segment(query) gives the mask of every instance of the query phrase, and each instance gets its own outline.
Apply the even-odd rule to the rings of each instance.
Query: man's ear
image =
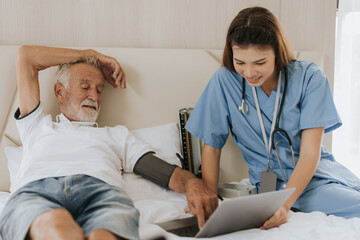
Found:
[[[59,103],[63,103],[65,99],[66,95],[66,90],[64,86],[60,83],[55,83],[54,88],[55,95],[59,102]]]

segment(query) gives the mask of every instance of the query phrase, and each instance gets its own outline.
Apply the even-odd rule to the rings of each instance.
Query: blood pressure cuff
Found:
[[[145,154],[144,154],[137,162],[134,167],[134,173],[139,175],[165,188],[169,189],[168,186],[171,176],[176,167],[178,167],[177,165],[173,165],[168,163],[161,159],[155,156],[153,152],[149,152]]]

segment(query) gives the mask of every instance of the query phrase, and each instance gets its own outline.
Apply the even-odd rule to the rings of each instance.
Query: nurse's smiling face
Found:
[[[261,48],[257,46],[251,45],[247,47],[240,47],[236,45],[232,45],[233,57],[233,64],[236,71],[238,73],[247,81],[250,86],[257,87],[261,87],[268,96],[270,95],[271,91],[275,89],[277,76],[275,69],[275,55],[274,51],[271,47],[265,48]]]

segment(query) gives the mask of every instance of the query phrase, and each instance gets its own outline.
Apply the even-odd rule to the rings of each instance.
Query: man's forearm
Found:
[[[38,46],[23,46],[18,49],[16,63],[17,79],[20,110],[22,117],[30,112],[39,104],[40,98],[40,92],[38,76],[38,72],[49,67],[58,65],[67,62],[73,61],[85,56],[91,55],[96,52],[92,50],[77,50],[69,49]]]
[[[21,46],[18,51],[17,58],[18,63],[22,61],[27,65],[32,67],[38,71],[45,69],[52,66],[56,66],[64,63],[74,61],[82,57],[91,56],[95,56],[95,51],[91,50],[78,50],[74,49],[60,48],[41,46]],[[21,68],[17,70],[22,70]]]

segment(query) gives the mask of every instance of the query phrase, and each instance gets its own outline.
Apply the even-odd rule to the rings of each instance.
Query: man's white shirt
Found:
[[[99,179],[112,185],[122,187],[123,182],[121,174],[122,170],[126,172],[132,172],[136,162],[143,155],[148,152],[152,151],[149,145],[132,135],[126,127],[120,125],[113,127],[105,127],[97,128],[95,122],[71,122],[62,114],[58,115],[59,122],[53,122],[50,115],[44,113],[41,103],[36,110],[23,118],[17,119],[16,122],[23,145],[23,157],[16,180],[16,189],[30,182],[48,177],[59,177],[80,174],[85,174]]]

